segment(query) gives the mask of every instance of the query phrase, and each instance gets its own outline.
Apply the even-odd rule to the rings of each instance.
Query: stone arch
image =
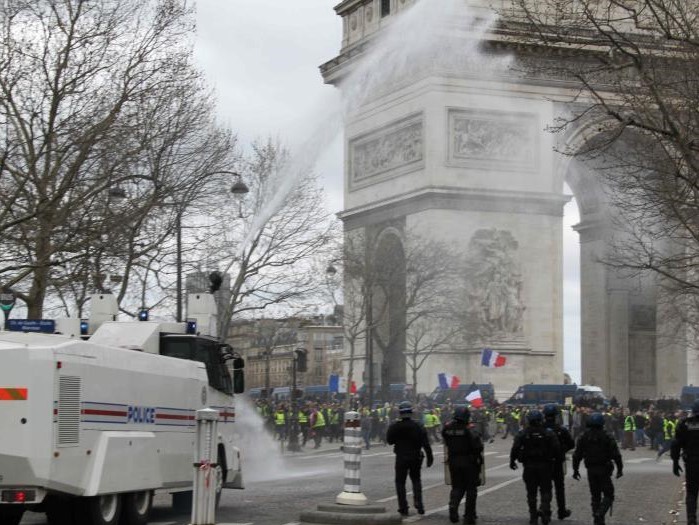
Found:
[[[387,227],[379,232],[371,249],[371,261],[375,282],[372,292],[372,315],[376,325],[373,337],[374,354],[372,359],[376,367],[382,388],[387,388],[390,383],[404,383],[406,379],[405,345],[406,259],[403,235],[396,227]]]
[[[653,276],[627,272],[613,268],[604,262],[624,234],[618,227],[619,212],[609,194],[609,189],[599,169],[604,162],[604,155],[600,154],[594,162],[579,161],[576,154],[587,150],[598,141],[604,141],[607,133],[604,119],[591,119],[580,123],[564,135],[564,154],[559,161],[559,168],[577,200],[581,221],[573,227],[579,235],[580,250],[581,382],[601,386],[605,392],[624,403],[630,398],[656,398],[661,389],[656,373],[658,361],[656,322],[656,288]],[[610,153],[623,145],[617,143],[608,148]]]

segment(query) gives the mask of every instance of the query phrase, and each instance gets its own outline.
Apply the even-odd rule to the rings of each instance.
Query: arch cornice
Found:
[[[562,216],[564,204],[570,200],[568,196],[552,193],[523,192],[488,190],[479,190],[441,186],[434,186],[415,191],[401,194],[343,211],[337,215],[344,223],[347,230],[373,225],[431,209],[448,210],[461,210]]]

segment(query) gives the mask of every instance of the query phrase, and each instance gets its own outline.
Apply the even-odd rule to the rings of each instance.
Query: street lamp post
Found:
[[[176,320],[179,323],[183,321],[183,312],[182,273],[182,211],[178,209],[176,216],[176,242],[177,246],[176,253],[176,284],[177,288],[176,299],[177,303]]]
[[[368,397],[369,403],[369,409],[373,411],[374,389],[374,374],[373,351],[373,294],[371,290],[366,300],[367,302],[367,310],[366,315],[367,323],[366,338],[367,336],[366,347],[366,361],[368,361],[369,370],[368,371],[368,383],[369,393]]]
[[[298,408],[296,398],[297,372],[297,364],[298,350],[294,350],[292,354],[292,386],[290,398],[291,402],[291,422],[289,440],[288,451],[297,452],[301,450],[298,438]]]
[[[298,439],[299,430],[298,419],[298,415],[299,411],[298,402],[296,398],[297,382],[297,372],[307,372],[307,350],[303,346],[292,351],[292,383],[290,399],[291,401],[291,421],[288,450],[294,452],[301,451]],[[298,343],[305,344],[306,340],[303,334]]]
[[[182,208],[177,210],[176,221],[176,288],[176,300],[177,304],[176,313],[176,318],[177,322],[183,322],[183,272],[182,249]],[[229,174],[235,176],[238,180],[234,183],[230,189],[232,194],[238,196],[243,195],[249,192],[248,186],[242,181],[242,177],[239,173],[227,170],[219,170],[209,173],[209,175],[222,174]]]

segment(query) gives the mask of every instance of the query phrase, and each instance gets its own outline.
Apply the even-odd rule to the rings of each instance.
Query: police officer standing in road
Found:
[[[580,480],[579,465],[583,459],[587,469],[594,525],[605,525],[604,516],[611,507],[614,500],[614,488],[611,478],[615,463],[617,471],[616,477],[620,478],[623,473],[623,466],[621,456],[615,439],[604,430],[604,416],[600,413],[593,413],[589,418],[587,423],[588,429],[579,437],[573,456],[573,476],[575,480]]]
[[[560,448],[560,456],[554,464],[553,473],[553,484],[555,489],[558,512],[558,519],[561,520],[571,516],[572,512],[566,508],[565,487],[565,478],[564,467],[566,459],[566,453],[575,447],[575,443],[568,430],[557,422],[558,408],[555,404],[547,404],[543,410],[545,421],[545,427],[551,429],[557,436]]]
[[[537,525],[539,515],[544,525],[551,522],[552,479],[554,463],[559,459],[559,444],[554,432],[543,426],[543,414],[537,410],[531,410],[527,416],[528,426],[516,435],[510,454],[510,468],[515,471],[518,467],[516,461],[523,463],[524,467],[523,478],[526,487],[530,521],[530,525]],[[540,508],[537,508],[537,495],[539,491],[541,496]]]
[[[452,523],[457,523],[459,519],[458,509],[462,499],[466,494],[464,521],[465,525],[474,525],[476,518],[476,503],[482,460],[483,444],[478,432],[469,429],[470,412],[466,407],[457,407],[454,412],[453,419],[445,425],[442,431],[442,435],[447,451],[448,466],[452,485],[449,502],[449,518]]]
[[[687,525],[697,525],[697,498],[699,490],[699,401],[695,401],[692,408],[692,416],[679,422],[676,427],[675,436],[671,448],[671,457],[673,461],[673,474],[679,477],[682,470],[679,463],[680,456],[684,459],[686,474],[686,495]]]
[[[424,427],[412,419],[413,408],[410,402],[404,401],[399,404],[400,419],[392,423],[387,430],[386,439],[387,443],[394,446],[395,460],[395,483],[399,508],[398,512],[403,516],[408,516],[408,508],[405,485],[408,474],[412,482],[414,505],[419,514],[425,514],[422,496],[421,469],[423,457],[423,448],[427,459],[427,467],[431,467],[433,463],[433,453]]]

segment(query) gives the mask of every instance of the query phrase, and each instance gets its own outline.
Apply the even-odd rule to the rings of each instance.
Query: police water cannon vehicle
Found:
[[[25,511],[45,512],[51,525],[146,525],[155,492],[172,492],[174,505],[183,509],[191,506],[196,423],[195,411],[209,406],[220,413],[216,464],[207,465],[218,496],[223,488],[243,488],[240,453],[234,442],[235,394],[244,391],[243,360],[213,336],[196,332],[204,326],[215,327],[215,304],[211,294],[198,294],[188,297],[188,323],[163,323],[152,321],[116,322],[116,300],[107,294],[93,296],[87,339],[82,340],[80,323],[62,323],[61,334],[26,331],[0,331],[0,524],[19,525]]]

